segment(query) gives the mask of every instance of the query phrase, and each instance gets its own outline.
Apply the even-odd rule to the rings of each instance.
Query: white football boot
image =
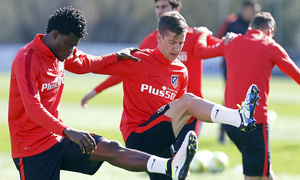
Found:
[[[175,155],[172,162],[172,178],[176,180],[186,180],[186,179],[189,175],[189,167],[192,160],[194,156],[197,151],[198,145],[197,136],[195,132],[193,131],[189,131],[186,135],[184,140],[180,148],[176,154]]]
[[[240,129],[243,131],[248,132],[250,132],[256,129],[256,125],[255,124],[256,120],[254,118],[254,113],[256,105],[258,105],[257,101],[260,99],[259,94],[258,96],[259,90],[255,84],[252,84],[249,88],[247,92],[245,100],[240,107],[239,111],[241,119],[241,124],[239,128]]]

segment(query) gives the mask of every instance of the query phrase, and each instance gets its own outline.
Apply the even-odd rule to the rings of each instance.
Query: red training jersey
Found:
[[[190,92],[202,98],[203,98],[202,89],[201,91],[202,81],[202,59],[195,56],[194,49],[195,45],[197,42],[197,38],[199,38],[203,36],[203,32],[196,33],[194,29],[195,28],[188,27],[188,31],[186,37],[183,48],[182,49],[178,58],[187,68],[188,69],[189,81],[187,89],[187,92]],[[139,48],[142,49],[146,48],[150,49],[154,49],[157,45],[158,44],[157,39],[157,35],[158,29],[147,36],[146,37],[141,43]],[[206,41],[206,43],[210,46],[216,44],[221,41],[221,39],[211,36],[207,36]]]
[[[158,48],[152,50],[146,49],[134,53],[133,55],[141,59],[139,63],[132,61],[120,61],[117,63],[109,65],[95,72],[96,73],[114,75],[123,77],[123,90],[124,94],[123,103],[123,112],[120,127],[124,141],[124,143],[132,131],[133,132],[136,127],[146,122],[159,108],[180,97],[186,92],[188,78],[187,69],[179,60],[169,61],[161,53]]]
[[[185,42],[181,52],[178,58],[187,68],[188,69],[189,81],[187,89],[187,92],[190,92],[202,98],[203,98],[202,89],[201,91],[202,79],[202,59],[196,58],[194,54],[194,47],[196,42],[197,44],[196,38],[197,40],[198,36],[202,36],[202,33],[197,34],[193,28],[189,27],[187,33]],[[141,43],[139,47],[141,49],[154,49],[156,48],[158,43],[157,40],[157,34],[158,30],[155,30],[155,31],[151,33],[147,36],[145,38]],[[104,90],[105,89],[110,87],[121,82],[122,82],[122,77],[116,76],[111,76],[96,87],[94,90],[98,93]],[[212,36],[208,36],[206,40],[208,45],[213,45],[221,41],[222,40]]]
[[[13,62],[11,69],[11,75],[9,101],[9,105],[8,120],[10,133],[12,154],[12,158],[31,156],[42,152],[48,149],[62,139],[63,131],[67,126],[59,119],[59,106],[64,84],[64,69],[80,74],[94,71],[108,64],[117,62],[117,58],[115,54],[104,56],[92,56],[75,49],[70,57],[63,62],[58,61],[53,54],[41,40],[44,35],[38,34],[31,42],[19,50]]]
[[[251,84],[256,84],[260,90],[259,94],[261,98],[258,102],[259,104],[256,108],[254,116],[258,124],[267,122],[268,99],[270,84],[271,72],[274,66],[277,65],[281,71],[282,71],[298,83],[300,85],[300,71],[296,64],[292,60],[284,49],[272,39],[264,34],[262,31],[256,30],[248,30],[246,34],[235,38],[228,46],[221,43],[213,47],[205,46],[205,43],[199,43],[196,48],[198,49],[197,56],[200,58],[208,58],[218,56],[225,56],[227,67],[227,79],[225,93],[225,105],[230,108],[235,108],[244,100],[247,90]]]

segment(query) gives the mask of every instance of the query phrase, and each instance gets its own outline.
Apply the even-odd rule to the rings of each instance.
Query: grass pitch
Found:
[[[65,123],[75,128],[91,131],[109,138],[123,142],[119,128],[120,119],[122,111],[122,89],[121,85],[116,86],[106,91],[92,99],[86,109],[81,108],[80,101],[82,97],[99,83],[104,80],[105,76],[95,75],[91,74],[87,75],[74,75],[67,73],[65,81],[65,88],[62,99],[61,108],[61,117]],[[278,179],[300,179],[300,173],[299,169],[300,159],[298,155],[300,151],[300,133],[298,129],[300,126],[300,106],[299,85],[290,79],[274,77],[271,82],[271,90],[269,100],[269,109],[277,113],[277,120],[270,122],[270,132],[271,146],[273,169]],[[243,179],[243,175],[239,172],[232,170],[241,163],[241,156],[236,147],[228,140],[226,144],[222,145],[217,142],[219,124],[204,124],[199,141],[199,149],[207,149],[213,151],[217,150],[225,152],[229,158],[230,164],[228,169],[221,173],[191,173],[191,179],[206,179],[210,180],[219,179]],[[11,159],[10,152],[10,148],[9,133],[7,123],[8,89],[9,91],[9,73],[0,73],[0,167],[1,179],[18,179],[18,173]],[[135,173],[126,171],[112,166],[105,162],[102,168],[93,176],[88,176],[75,173],[62,171],[61,175],[61,179],[106,179],[140,179],[138,180],[149,179],[145,173]],[[204,77],[203,82],[203,91],[205,98],[221,104],[224,85],[220,77]]]

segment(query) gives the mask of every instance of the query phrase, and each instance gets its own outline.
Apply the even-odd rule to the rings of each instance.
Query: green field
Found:
[[[91,100],[89,106],[85,109],[81,108],[80,103],[81,98],[90,90],[106,77],[92,74],[86,75],[74,75],[67,73],[65,80],[65,88],[61,105],[61,118],[67,124],[75,128],[82,129],[95,132],[108,138],[117,140],[123,143],[119,129],[119,124],[122,111],[122,91],[121,84],[106,91]],[[272,157],[273,169],[278,179],[283,180],[300,179],[300,158],[299,154],[300,150],[300,133],[298,129],[300,126],[300,90],[298,85],[290,79],[274,77],[271,82],[271,88],[269,104],[269,109],[277,112],[277,121],[270,121],[270,133]],[[199,140],[199,149],[207,149],[213,151],[217,150],[225,152],[229,158],[230,164],[228,169],[221,173],[193,173],[190,179],[204,179],[208,180],[221,179],[243,179],[243,175],[239,172],[233,171],[234,167],[238,166],[241,162],[241,155],[233,144],[228,140],[226,145],[218,144],[217,140],[219,125],[213,124],[204,124]],[[10,145],[7,122],[8,97],[9,83],[9,73],[0,73],[0,167],[1,179],[9,180],[18,179],[18,173],[12,162],[10,154]],[[62,171],[61,179],[106,179],[149,179],[145,173],[133,173],[117,168],[105,163],[94,176],[89,176]],[[223,88],[223,83],[220,77],[204,77],[203,81],[203,91],[205,98],[222,104]]]

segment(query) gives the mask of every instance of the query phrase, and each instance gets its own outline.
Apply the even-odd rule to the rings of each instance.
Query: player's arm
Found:
[[[23,104],[27,115],[38,124],[46,129],[50,132],[54,132],[55,133],[63,136],[63,130],[68,126],[64,124],[58,119],[51,114],[43,105],[41,102],[40,92],[38,88],[38,80],[40,77],[38,61],[33,60],[29,63],[23,60],[18,60],[20,61],[15,61],[15,73],[22,102],[18,102]]]
[[[207,35],[206,43],[207,41],[207,46],[213,46],[217,44],[218,43],[222,43],[223,40],[219,38],[215,37],[211,35],[209,35],[208,37]]]
[[[107,65],[104,67],[92,72],[92,73],[99,74],[111,75],[125,77],[136,76],[144,69],[143,65],[144,65],[143,61],[139,62],[137,62],[130,60],[121,60],[116,63],[111,64]],[[138,51],[132,54],[135,57],[142,60],[143,56],[140,54],[143,54],[143,49],[140,53],[140,51]]]
[[[143,68],[143,64],[132,61],[123,61],[123,60],[116,63],[108,65],[98,70],[93,72],[93,73],[100,74],[113,75],[97,87],[84,96],[84,97],[81,102],[81,106],[85,107],[87,106],[87,102],[92,98],[99,92],[100,92],[105,89],[119,83],[123,80],[123,76],[124,77],[136,76]],[[132,55],[136,56],[137,52],[136,54]]]
[[[97,135],[94,133],[90,133],[85,131],[74,129],[70,127],[68,127],[64,129],[63,134],[68,137],[69,137],[69,139],[79,145],[80,148],[82,153],[86,153],[89,154],[91,153],[97,148],[96,143],[92,136]]]
[[[94,72],[110,64],[116,63],[120,60],[129,60],[140,61],[139,59],[131,55],[133,53],[139,50],[135,48],[127,48],[120,51],[119,52],[106,55],[99,56],[95,56],[87,54],[75,48],[71,56],[66,60],[65,61],[65,69],[71,72],[78,74],[82,74],[92,72]]]
[[[219,56],[223,56],[224,46],[224,42],[211,37],[208,37],[212,35],[204,31],[199,31],[197,41],[196,39],[194,50],[194,56],[199,59],[203,59],[215,57]],[[209,42],[208,40],[209,38]]]
[[[101,83],[96,87],[84,96],[81,101],[81,106],[85,108],[86,107],[89,100],[99,93],[108,88],[118,84],[122,82],[122,77],[120,76],[109,76],[106,80]]]
[[[275,58],[275,63],[279,68],[280,70],[286,74],[300,85],[300,70],[299,68],[293,61],[289,56],[287,52],[280,46],[279,45],[277,50],[273,51],[274,53]]]
[[[50,132],[52,132],[62,136],[68,136],[69,138],[80,146],[83,153],[90,153],[94,150],[96,145],[94,139],[90,136],[94,135],[88,132],[76,130],[71,128],[65,124],[59,119],[51,114],[43,105],[41,101],[40,92],[38,86],[38,79],[40,78],[39,67],[36,63],[40,61],[33,61],[32,59],[31,63],[26,63],[26,61],[18,61],[15,67],[16,78],[20,91],[22,102],[24,106],[27,115],[40,126],[46,129]],[[31,68],[24,69],[29,66]]]

